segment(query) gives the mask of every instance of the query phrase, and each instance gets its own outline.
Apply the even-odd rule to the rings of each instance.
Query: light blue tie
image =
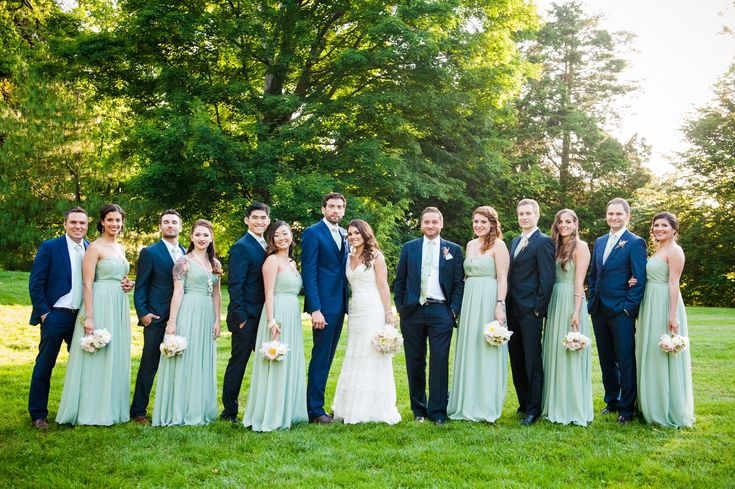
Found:
[[[72,298],[71,300],[73,309],[80,309],[83,299],[83,285],[82,270],[83,252],[81,244],[76,244],[74,247],[73,261],[72,266],[74,267],[74,271],[73,275],[75,279],[72,285]]]

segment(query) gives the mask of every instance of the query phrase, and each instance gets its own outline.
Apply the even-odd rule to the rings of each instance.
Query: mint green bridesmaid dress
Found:
[[[570,321],[575,307],[575,263],[569,260],[566,271],[562,269],[560,263],[556,262],[556,275],[544,328],[542,351],[544,378],[542,402],[542,416],[552,422],[585,426],[593,420],[594,416],[591,386],[591,346],[579,351],[568,351],[563,347],[562,339],[571,330]],[[590,338],[590,327],[586,301],[583,297],[580,313],[579,332]]]
[[[271,340],[270,330],[267,326],[266,308],[263,309],[258,328],[250,387],[243,424],[250,427],[255,431],[263,432],[290,428],[293,424],[308,421],[306,401],[306,385],[305,364],[301,318],[301,309],[298,298],[302,283],[299,273],[294,271],[278,272],[276,279],[274,302],[274,318],[282,327],[279,341],[288,345],[289,351],[283,360],[270,362],[265,360],[260,352],[263,343]]]
[[[216,341],[213,337],[213,328],[216,313],[208,283],[209,278],[215,287],[218,279],[216,275],[203,269],[199,264],[189,261],[189,268],[185,276],[184,293],[176,318],[176,334],[187,338],[187,348],[181,355],[169,358],[161,355],[159,366],[152,422],[153,426],[204,425],[217,418],[218,411],[216,379]]]
[[[111,341],[106,347],[94,353],[88,353],[81,349],[79,341],[85,335],[82,321],[77,321],[71,345],[62,394],[56,422],[61,424],[98,425],[106,426],[129,421],[130,387],[131,372],[130,355],[131,334],[129,301],[127,295],[122,291],[120,282],[128,273],[130,264],[122,257],[106,257],[97,262],[93,287],[93,313],[95,329],[107,329],[111,334]],[[85,311],[82,304],[80,315]]]
[[[668,332],[668,314],[670,302],[668,288],[669,268],[667,262],[654,255],[648,261],[646,267],[647,281],[638,319],[636,325],[635,345],[639,407],[646,422],[672,427],[691,427],[695,420],[694,411],[690,349],[674,355],[663,352],[658,346],[660,337]],[[679,292],[676,311],[680,326],[679,335],[688,336],[688,328],[686,312],[683,301]]]
[[[451,387],[447,412],[450,419],[493,422],[501,416],[507,388],[508,344],[497,347],[486,343],[483,334],[484,326],[495,319],[495,310],[497,302],[497,291],[496,268],[494,258],[487,256],[465,258],[464,267],[466,277],[462,305],[462,309],[459,321]]]

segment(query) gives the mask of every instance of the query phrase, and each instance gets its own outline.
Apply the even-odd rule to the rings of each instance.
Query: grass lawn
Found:
[[[30,304],[27,292],[28,273],[0,271],[0,487],[219,487],[641,487],[735,487],[735,309],[689,308],[695,396],[696,425],[691,429],[665,429],[636,422],[618,427],[614,417],[599,415],[589,427],[561,426],[542,421],[530,427],[521,427],[515,411],[517,404],[510,380],[503,416],[494,424],[454,422],[442,427],[412,422],[403,355],[394,359],[399,409],[405,421],[395,426],[298,425],[289,431],[256,434],[241,426],[218,421],[206,427],[155,428],[131,423],[110,427],[60,427],[52,423],[48,432],[40,433],[31,425],[27,411],[28,388],[39,337],[38,328],[29,326]],[[54,372],[49,406],[53,420],[59,403],[67,356],[63,351]],[[218,373],[220,387],[229,353],[229,333],[218,341]],[[596,413],[603,407],[599,367],[594,354],[593,387]],[[326,393],[332,396],[342,361],[346,335],[343,336]],[[133,383],[142,346],[141,328],[133,326]],[[241,396],[241,417],[248,391],[251,369],[249,365]],[[306,321],[304,327],[308,361],[311,339]]]

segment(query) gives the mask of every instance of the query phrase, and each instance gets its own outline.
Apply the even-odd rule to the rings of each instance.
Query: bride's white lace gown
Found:
[[[385,323],[385,315],[378,291],[374,267],[367,268],[361,262],[354,271],[350,267],[348,259],[346,274],[352,290],[348,313],[348,335],[345,355],[332,406],[334,418],[348,424],[354,424],[368,422],[384,422],[390,424],[397,424],[402,419],[396,407],[396,391],[391,357],[376,352],[370,342],[377,332]]]

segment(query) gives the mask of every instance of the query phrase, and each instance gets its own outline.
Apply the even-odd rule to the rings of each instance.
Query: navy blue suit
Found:
[[[30,320],[31,325],[41,324],[41,336],[38,355],[34,366],[29,393],[28,407],[32,420],[48,418],[48,400],[51,376],[62,342],[66,342],[68,350],[72,339],[77,314],[75,311],[58,309],[54,309],[54,304],[63,296],[70,292],[72,287],[72,271],[66,235],[42,242],[33,263],[29,281],[29,292],[33,308]],[[47,313],[45,320],[41,323],[41,317]],[[89,244],[85,239],[84,248]]]
[[[227,317],[227,325],[232,334],[231,347],[231,354],[224,377],[222,397],[223,407],[222,417],[236,417],[238,412],[238,399],[244,374],[251,352],[254,351],[259,321],[265,300],[262,267],[266,257],[265,251],[260,244],[250,233],[246,234],[232,245],[229,252],[228,279],[229,302]],[[246,323],[240,328],[240,323]]]
[[[448,360],[455,317],[460,314],[464,285],[463,253],[460,246],[444,239],[440,240],[439,284],[446,301],[445,303],[427,303],[420,305],[423,245],[423,237],[407,242],[402,246],[395,280],[393,285],[395,303],[400,316],[400,325],[404,340],[411,407],[415,416],[427,417],[433,421],[446,420],[447,416],[448,390]],[[426,360],[427,338],[430,350],[429,381],[429,395],[427,403],[426,388]]]
[[[589,288],[588,310],[592,317],[605,392],[605,401],[609,409],[619,411],[621,416],[633,416],[637,392],[636,384],[635,345],[634,341],[635,321],[644,292],[646,281],[646,241],[627,230],[622,235],[604,263],[603,256],[610,234],[606,234],[595,241],[588,282]],[[628,281],[632,276],[638,280],[635,286],[629,288]]]
[[[342,241],[341,250],[337,246],[327,225],[322,220],[304,230],[302,237],[302,275],[305,294],[305,311],[310,314],[318,310],[323,314],[327,324],[324,329],[313,329],[313,349],[308,371],[307,404],[309,417],[314,418],[324,415],[324,395],[329,372],[340,336],[346,311],[348,291],[345,270],[349,251],[344,229],[340,228],[340,234]]]
[[[141,250],[136,267],[136,282],[134,294],[134,303],[137,316],[141,318],[150,313],[160,316],[144,328],[144,344],[130,412],[131,417],[144,416],[148,406],[151,388],[159,365],[160,355],[160,345],[163,340],[170,311],[170,306],[174,288],[172,270],[175,265],[165,242],[161,240]],[[185,249],[179,244],[182,255],[186,253]]]
[[[509,344],[509,351],[514,385],[516,390],[520,410],[526,414],[538,417],[541,413],[542,392],[544,379],[541,344],[543,325],[543,319],[546,315],[555,279],[555,249],[553,241],[538,229],[528,239],[527,246],[514,257],[516,249],[521,241],[521,235],[514,238],[511,243],[507,301],[508,309],[508,327],[513,332]]]

